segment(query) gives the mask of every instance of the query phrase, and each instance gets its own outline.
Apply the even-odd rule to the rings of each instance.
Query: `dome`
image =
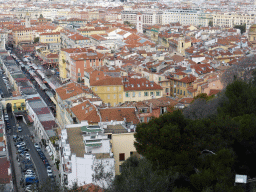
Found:
[[[252,24],[254,25],[251,25],[250,30],[249,28],[249,33],[256,33],[256,24]]]

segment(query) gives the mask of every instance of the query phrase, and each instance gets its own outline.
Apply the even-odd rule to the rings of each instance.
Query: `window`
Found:
[[[95,91],[97,91],[97,87],[95,87]]]
[[[121,91],[121,87],[119,87],[119,91]]]
[[[161,96],[159,91],[157,91],[156,94],[156,96]]]
[[[131,157],[134,153],[132,150],[130,153],[130,155]]]
[[[116,99],[116,95],[114,93],[114,99]]]
[[[185,90],[184,92],[184,97],[185,95]]]
[[[107,95],[108,99],[110,99],[110,95]]]
[[[140,120],[142,122],[144,122],[144,117],[141,117]]]
[[[147,117],[147,122],[151,121],[150,120],[150,117]]]
[[[107,91],[110,91],[110,87],[107,87]]]
[[[148,92],[144,92],[144,96],[148,96]]]
[[[186,87],[186,83],[183,83],[183,87]]]
[[[84,68],[86,68],[86,63],[84,63]]]
[[[159,81],[161,81],[161,77],[159,77]]]
[[[141,97],[141,92],[140,93],[139,91],[138,96]]]
[[[150,92],[150,96],[154,96],[154,92]]]
[[[177,94],[179,94],[179,88],[177,91]]]
[[[135,97],[135,92],[133,92],[133,97]]]
[[[119,171],[121,174],[122,170],[122,165],[119,165]]]
[[[129,92],[124,93],[126,94],[126,97],[129,97]]]
[[[125,153],[119,153],[119,161],[124,161],[125,159]]]
[[[112,139],[112,134],[108,134],[108,139]]]
[[[122,97],[120,93],[119,96],[120,100]]]
[[[81,73],[78,73],[78,76],[81,76]]]
[[[116,87],[112,88],[115,90],[113,91],[116,91]]]

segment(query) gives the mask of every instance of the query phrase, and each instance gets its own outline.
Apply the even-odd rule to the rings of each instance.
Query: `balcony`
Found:
[[[63,171],[66,173],[72,173],[71,164],[70,162],[67,162],[67,164],[64,164],[63,167]]]

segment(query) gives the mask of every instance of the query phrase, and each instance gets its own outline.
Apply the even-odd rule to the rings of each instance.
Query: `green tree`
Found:
[[[252,84],[250,83],[245,82],[241,80],[237,80],[227,86],[226,89],[225,94],[227,98],[227,99],[223,104],[218,110],[221,116],[222,115],[229,115],[232,117],[241,116],[241,115],[254,113],[256,110],[256,87],[252,86]]]
[[[209,21],[208,25],[211,27],[213,26],[213,21]]]
[[[239,29],[240,29],[242,35],[246,30],[246,24],[245,23],[241,25],[235,25],[234,28]]]
[[[210,96],[209,96],[205,93],[202,93],[198,94],[198,95],[194,97],[192,102],[193,102],[198,99],[201,98],[199,99],[203,99],[207,101],[212,100],[210,99],[214,98],[214,95]]]
[[[122,164],[122,171],[120,175],[117,175],[114,181],[112,189],[110,191],[116,192],[120,192],[151,191],[157,191],[162,192],[167,191],[171,191],[172,188],[175,180],[179,176],[176,174],[172,174],[171,172],[165,171],[161,171],[161,174],[159,170],[154,170],[153,167],[152,163],[145,158],[139,159],[135,156],[133,156],[129,158]]]
[[[34,43],[38,43],[39,41],[39,37],[35,37],[34,39]]]
[[[159,118],[155,118],[149,121],[149,123],[143,123],[138,125],[136,130],[135,137],[136,141],[134,144],[138,152],[152,162],[155,167],[159,165],[161,169],[167,169],[171,166],[175,167],[179,173],[179,171],[185,172],[193,170],[193,160],[197,153],[193,146],[193,141],[188,138],[188,134],[185,130],[185,128],[188,124],[190,120],[184,118],[183,114],[179,110],[172,113],[173,114],[168,113],[163,115]]]

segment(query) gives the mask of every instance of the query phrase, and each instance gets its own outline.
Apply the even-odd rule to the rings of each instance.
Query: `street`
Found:
[[[20,181],[23,176],[21,171],[22,171],[20,167],[21,167],[22,162],[18,162],[17,159],[18,154],[16,149],[14,145],[15,143],[13,139],[13,135],[23,136],[23,138],[29,151],[28,151],[31,157],[32,162],[34,166],[36,174],[38,175],[39,183],[39,185],[43,185],[48,179],[46,168],[38,154],[34,146],[34,144],[31,140],[31,133],[26,124],[21,120],[20,120],[16,122],[16,118],[13,116],[12,112],[8,112],[10,126],[11,128],[7,135],[8,139],[8,141],[10,144],[9,148],[11,147],[10,153],[12,153],[11,157],[9,158],[13,159],[14,167],[14,175],[16,175],[16,182],[18,186],[18,191],[23,191],[23,190],[20,185]],[[22,132],[18,132],[17,127],[17,125],[21,126],[22,130]]]
[[[2,77],[4,76],[2,75],[0,75],[0,88],[1,88],[3,92],[4,98],[6,97],[10,97],[10,94],[7,89]]]

